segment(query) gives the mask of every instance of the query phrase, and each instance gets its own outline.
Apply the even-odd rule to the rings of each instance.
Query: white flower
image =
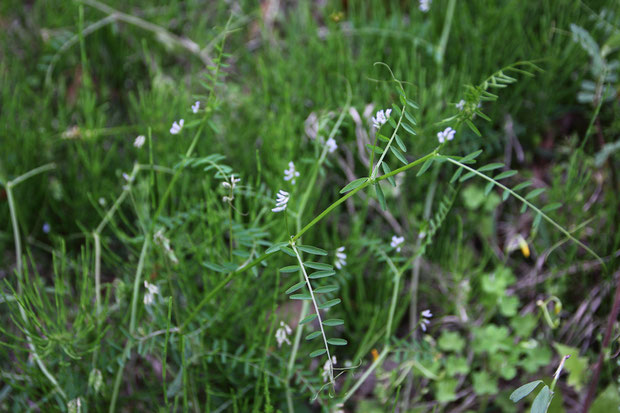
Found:
[[[425,309],[420,315],[421,316],[420,321],[420,325],[421,329],[425,332],[427,329],[427,325],[431,324],[430,323],[430,319],[433,315],[429,309]]]
[[[466,102],[462,99],[455,105],[458,110],[461,111],[463,110]]]
[[[433,0],[419,0],[419,9],[423,12],[428,12],[430,9],[430,5],[432,1]]]
[[[237,183],[241,181],[241,179],[239,178],[234,178],[234,174],[232,174],[230,183],[226,181],[222,182],[222,186],[225,188],[234,190],[235,187]]]
[[[102,207],[106,205],[106,202],[105,198],[101,197],[100,197],[98,201],[98,202]]]
[[[336,259],[334,263],[335,267],[340,270],[342,267],[346,265],[347,254],[344,252],[346,247],[342,246],[336,250]]]
[[[329,378],[332,367],[332,366],[337,364],[336,356],[332,356],[331,360],[331,364],[329,359],[327,360],[326,361],[323,367],[322,376],[325,383]]]
[[[197,113],[200,107],[200,103],[201,102],[197,101],[191,106],[191,109],[194,114]]]
[[[399,237],[395,235],[393,237],[392,235],[391,246],[391,247],[396,248],[396,251],[399,252],[401,251],[401,247],[400,246],[404,241],[404,237]]]
[[[294,164],[292,161],[288,163],[289,168],[286,170],[284,170],[284,178],[285,182],[290,180],[294,186],[296,182],[296,178],[300,176],[300,174],[297,170],[296,172]]]
[[[122,176],[125,180],[125,181],[129,183],[133,182],[134,178],[130,175],[124,172],[123,171]]]
[[[334,139],[330,137],[325,144],[328,149],[329,154],[330,153],[333,153],[338,147],[335,140]]]
[[[140,148],[144,145],[145,141],[145,137],[144,135],[140,135],[136,137],[134,141],[134,147],[139,148]]]
[[[281,190],[277,193],[276,200],[276,205],[277,206],[272,209],[273,212],[280,212],[286,210],[288,201],[289,201],[290,195],[288,192]]]
[[[443,131],[437,132],[437,136],[439,143],[443,143],[446,141],[454,140],[455,130],[450,127],[448,127]]]
[[[223,187],[230,190],[230,194],[222,198],[223,202],[232,202],[234,199],[234,190],[236,186],[237,183],[241,181],[241,179],[239,178],[234,178],[234,174],[231,174],[230,182],[225,181],[221,183]]]
[[[281,320],[280,325],[280,326],[276,331],[275,337],[278,344],[278,348],[280,348],[283,343],[288,343],[286,344],[291,345],[291,343],[287,336],[291,334],[292,334],[292,329],[286,324],[282,321]]]
[[[170,133],[174,135],[178,134],[182,130],[184,123],[184,119],[180,119],[177,123],[177,121],[175,121],[170,129]]]
[[[160,292],[159,287],[146,281],[144,281],[144,285],[147,290],[147,291],[144,296],[144,304],[148,306],[149,305],[153,304],[155,299],[155,295],[158,295]]]
[[[385,111],[383,110],[376,112],[376,116],[372,118],[372,122],[374,127],[378,129],[384,124],[387,122],[392,110],[390,109],[386,109]]]
[[[170,246],[170,241],[163,233],[163,229],[158,229],[153,236],[153,240],[155,244],[163,247],[164,251],[168,257],[174,264],[178,264],[178,260],[173,250]]]

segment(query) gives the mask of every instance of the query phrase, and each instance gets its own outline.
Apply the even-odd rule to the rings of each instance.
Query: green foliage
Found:
[[[0,5],[0,147],[0,248],[0,318],[0,410],[85,411],[376,411],[461,410],[516,411],[513,400],[540,412],[569,406],[574,397],[561,398],[554,385],[565,380],[568,392],[585,391],[601,345],[597,328],[584,329],[584,322],[605,326],[611,268],[617,268],[617,141],[618,10],[613,2],[510,2],[494,8],[482,1],[435,0],[427,14],[410,5],[381,2],[184,2],[127,4],[118,1],[36,2],[26,5],[11,0]],[[604,368],[594,412],[617,401],[616,365]],[[530,382],[509,395],[513,384],[551,375],[557,359],[572,354],[553,383]],[[285,211],[273,212],[274,196],[281,189],[289,194]],[[295,183],[281,174],[290,161],[299,173]],[[455,139],[438,143],[436,135],[450,126]],[[377,129],[371,119],[380,110],[391,112]],[[170,134],[171,123],[185,120],[178,134]]]

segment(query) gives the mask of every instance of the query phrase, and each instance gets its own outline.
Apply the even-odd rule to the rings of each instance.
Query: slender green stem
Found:
[[[377,173],[379,168],[391,145],[401,124],[405,111],[405,105],[401,109],[401,114],[389,140],[380,157],[370,177],[371,180],[376,178]]]
[[[316,217],[292,238],[293,242],[300,238],[303,234],[330,213],[330,212],[356,193],[372,184],[374,182],[368,179],[365,183],[344,195],[327,208],[320,214]],[[392,171],[389,173],[381,176],[374,179],[374,181],[380,181],[405,171],[424,162],[429,159],[436,156],[436,152],[431,152],[425,156],[414,161],[402,167]]]
[[[386,327],[385,344],[386,348],[389,344],[389,340],[391,336],[393,322],[398,295],[399,283],[401,276],[403,271],[399,271],[394,264],[392,260],[388,257],[386,253],[380,250],[380,254],[381,254],[388,264],[394,275],[393,280],[394,285],[393,286],[392,296],[390,305]]]
[[[544,219],[552,225],[563,234],[577,244],[583,248],[597,259],[606,270],[607,267],[603,260],[592,250],[585,244],[574,237],[566,230],[545,214],[538,208],[526,199],[506,186],[482,173],[448,156],[437,155],[439,158],[444,159],[473,173],[488,181],[493,183],[508,192],[514,197],[529,207],[537,213]]]
[[[139,259],[134,281],[132,298],[129,330],[130,336],[127,341],[123,354],[123,357],[118,368],[117,374],[115,377],[113,392],[109,408],[109,412],[112,413],[115,411],[116,403],[122,379],[122,374],[125,365],[125,361],[129,358],[133,340],[136,324],[137,305],[140,283],[142,277],[142,273],[144,268],[144,264],[149,244],[149,239],[147,235],[145,238]]]
[[[96,231],[92,233],[95,249],[95,295],[96,311],[96,315],[99,316],[101,312],[101,303],[100,280],[101,264],[100,266],[101,258],[101,247],[100,234]],[[99,320],[97,316],[98,324]]]
[[[437,61],[438,65],[442,66],[444,61],[445,51],[446,50],[450,32],[455,8],[456,0],[450,0],[449,4],[448,4],[446,16],[437,52]]]
[[[36,168],[29,171],[17,177],[11,181],[7,182],[7,186],[10,185],[14,187],[18,185],[28,179],[34,176],[51,170],[56,168],[56,163],[50,163]]]
[[[132,336],[135,331],[136,325],[136,320],[138,297],[140,289],[141,282],[144,265],[150,241],[149,237],[145,236],[145,238],[139,259],[134,281],[131,308],[129,331]]]
[[[345,402],[349,399],[374,371],[378,366],[382,364],[384,360],[391,350],[390,346],[388,344],[382,351],[379,356],[372,364],[364,373],[355,383],[351,388],[345,395],[343,398],[343,402]]]

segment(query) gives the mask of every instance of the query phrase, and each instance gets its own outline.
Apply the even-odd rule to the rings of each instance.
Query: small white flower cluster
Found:
[[[158,229],[153,236],[153,240],[156,245],[162,246],[165,252],[168,257],[174,264],[178,264],[178,260],[173,250],[170,246],[170,241],[163,233],[163,229]]]
[[[383,110],[376,112],[376,116],[372,118],[372,121],[374,128],[378,129],[384,124],[388,121],[388,119],[390,116],[392,109],[386,109],[385,111]]]
[[[460,111],[462,111],[464,109],[466,101],[462,99],[456,104],[455,103],[456,108]]]
[[[285,191],[281,190],[277,193],[276,200],[276,205],[277,206],[272,209],[273,212],[280,212],[286,210],[288,202],[290,198],[290,194]]]
[[[198,101],[196,101],[191,107],[192,112],[195,114],[199,111],[200,107],[200,102]]]
[[[327,381],[330,377],[331,370],[332,366],[337,364],[337,361],[336,356],[332,356],[331,361],[331,365],[329,359],[327,360],[326,361],[323,367],[322,375],[324,382],[328,382]]]
[[[443,144],[444,142],[453,140],[455,135],[455,130],[450,127],[448,127],[443,131],[437,132],[437,136],[439,143]]]
[[[180,119],[177,123],[177,121],[175,121],[170,129],[170,133],[174,135],[179,134],[181,131],[184,125],[184,119]]]
[[[423,12],[428,12],[430,9],[430,7],[432,0],[419,0],[419,10],[421,10]]]
[[[291,181],[291,182],[294,186],[296,182],[296,178],[300,176],[300,173],[295,169],[295,165],[291,160],[288,164],[289,168],[285,170],[284,171],[284,180],[287,181]]]
[[[335,267],[340,270],[341,269],[346,265],[347,254],[344,252],[346,247],[342,246],[336,250],[336,258],[334,264]]]
[[[146,139],[144,135],[140,135],[136,137],[134,141],[134,147],[138,148],[138,149],[142,147],[144,144]]]
[[[147,290],[147,291],[144,296],[144,300],[143,300],[145,305],[148,306],[153,304],[155,300],[155,296],[160,294],[160,292],[159,288],[155,285],[150,283],[145,280],[144,285]]]
[[[230,182],[226,181],[222,182],[222,186],[225,188],[230,190],[230,191],[229,195],[225,196],[222,198],[223,202],[227,202],[229,203],[233,201],[234,199],[234,190],[236,186],[237,183],[241,181],[241,178],[236,178],[235,179],[234,174],[231,174]]]
[[[286,324],[282,321],[281,320],[280,325],[280,326],[276,331],[275,337],[278,344],[278,348],[280,348],[283,343],[288,343],[286,344],[291,345],[291,343],[289,339],[288,340],[288,336],[292,334],[292,329]]]
[[[421,314],[420,321],[420,326],[423,331],[426,332],[427,328],[427,327],[430,323],[430,319],[433,315],[429,309],[425,309]]]
[[[401,245],[404,241],[404,237],[399,237],[395,235],[393,236],[392,237],[391,242],[390,244],[392,248],[396,248],[396,251],[399,252],[401,251]]]

